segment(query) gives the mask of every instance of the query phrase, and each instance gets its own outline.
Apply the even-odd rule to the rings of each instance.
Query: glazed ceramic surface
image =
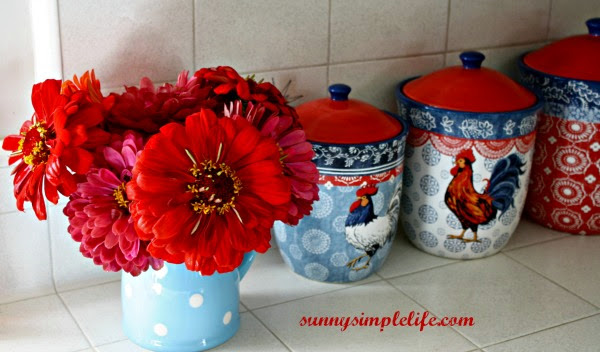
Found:
[[[510,238],[518,223],[524,207],[530,174],[533,168],[532,159],[537,115],[541,108],[541,103],[517,111],[496,113],[463,112],[433,107],[410,99],[403,92],[403,87],[413,80],[409,79],[401,83],[396,89],[400,115],[410,121],[411,127],[407,143],[401,207],[401,222],[406,234],[415,246],[431,254],[449,258],[464,259],[480,258],[494,254],[501,250]]]
[[[527,215],[540,224],[560,231],[583,235],[600,234],[600,81],[571,79],[541,72],[528,66],[522,58],[520,64],[522,82],[540,93],[546,101],[543,112],[540,117],[530,192],[526,206]],[[574,37],[596,42],[596,49],[600,49],[600,19],[595,19],[597,38],[590,36]],[[596,50],[596,55],[600,58],[600,50]],[[595,61],[595,66],[600,65],[600,61]],[[579,72],[566,72],[575,74]]]
[[[152,268],[136,277],[123,272],[121,291],[123,315],[123,329],[128,338],[139,346],[154,351],[185,352],[202,351],[220,345],[235,335],[240,325],[239,310],[239,281],[243,278],[254,258],[255,252],[249,252],[239,268],[229,273],[204,276],[186,269],[184,264],[165,264],[161,270],[156,271]]]
[[[600,82],[572,80],[543,74],[521,65],[523,83],[539,90],[546,101],[539,125],[532,182],[527,207],[527,214],[538,223],[558,230],[575,234],[600,234]]]
[[[315,154],[314,160],[319,171],[319,201],[314,203],[312,213],[301,220],[297,226],[291,227],[278,222],[273,229],[282,257],[294,272],[310,279],[329,282],[350,282],[365,278],[377,270],[386,259],[396,233],[400,202],[405,143],[408,129],[405,123],[398,116],[388,113],[386,118],[393,119],[401,132],[392,138],[377,142],[358,144],[332,144],[312,141]],[[337,114],[335,118],[347,118],[342,114]],[[338,105],[334,102],[331,106],[337,110]],[[346,86],[346,97],[350,88]]]

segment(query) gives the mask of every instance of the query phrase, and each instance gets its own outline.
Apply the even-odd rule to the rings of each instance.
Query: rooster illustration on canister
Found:
[[[350,207],[350,213],[347,217],[345,224],[345,232],[347,242],[357,249],[366,252],[350,261],[345,265],[353,270],[357,271],[368,268],[371,260],[375,253],[387,243],[392,237],[396,228],[400,201],[400,187],[395,191],[386,215],[382,216],[375,215],[372,196],[376,195],[378,191],[377,185],[367,185],[357,190],[356,194],[357,198]],[[364,257],[369,257],[364,264],[357,266]]]
[[[512,206],[514,207],[514,193],[519,187],[519,176],[526,172],[521,168],[525,165],[515,153],[498,161],[494,167],[487,185],[481,194],[476,191],[473,184],[473,173],[472,164],[476,161],[472,150],[468,149],[463,151],[456,156],[455,165],[450,172],[454,176],[449,184],[445,194],[445,203],[458,219],[463,229],[459,235],[449,235],[448,238],[459,239],[465,242],[479,242],[477,232],[479,225],[484,225],[495,219],[499,210],[501,216]],[[469,228],[473,233],[473,239],[464,238],[465,233]]]

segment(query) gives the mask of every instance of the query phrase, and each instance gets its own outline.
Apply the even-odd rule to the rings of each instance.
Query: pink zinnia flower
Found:
[[[280,113],[269,113],[265,106],[248,102],[245,110],[241,99],[231,103],[230,109],[225,108],[225,115],[231,117],[240,116],[246,119],[259,130],[262,136],[269,137],[275,141],[280,149],[280,161],[282,165],[284,174],[290,181],[292,188],[292,196],[288,208],[288,212],[285,222],[291,225],[296,225],[301,218],[312,211],[312,203],[318,199],[318,171],[312,160],[314,153],[312,146],[307,140],[303,129],[294,123],[295,119],[291,116]]]
[[[85,257],[92,258],[95,264],[100,265],[107,271],[118,271],[122,269],[135,276],[147,270],[150,265],[155,269],[162,268],[162,261],[151,257],[146,248],[148,243],[139,239],[135,231],[134,225],[129,210],[129,201],[127,197],[125,188],[127,183],[132,177],[132,170],[143,145],[142,137],[129,131],[124,134],[123,139],[113,141],[110,145],[103,148],[101,158],[104,162],[104,167],[91,169],[86,175],[86,181],[78,184],[77,191],[70,196],[70,201],[64,209],[64,214],[68,216],[70,224],[68,230],[74,240],[81,243],[80,250]]]

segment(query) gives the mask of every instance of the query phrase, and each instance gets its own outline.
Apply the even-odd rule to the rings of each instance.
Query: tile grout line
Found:
[[[353,64],[372,63],[383,61],[388,61],[400,59],[406,59],[417,58],[427,56],[445,55],[448,52],[442,51],[433,51],[431,52],[419,53],[415,54],[374,58],[363,60],[352,60],[346,61],[318,63],[314,64],[290,66],[267,68],[260,68],[252,70],[240,71],[240,75],[275,72],[312,68],[325,67],[329,70],[330,66]],[[505,49],[538,44],[544,44],[545,40],[536,40],[538,41],[533,41],[503,45],[481,47],[475,48],[478,50],[484,50]],[[467,49],[458,49],[451,52],[458,52],[462,50],[469,50]],[[107,89],[121,88],[120,86],[118,87],[108,87]]]
[[[8,305],[25,302],[25,301],[37,299],[44,298],[56,295],[58,294],[56,292],[52,292],[54,293],[45,294],[37,296],[25,298],[21,298],[13,301],[3,302],[5,303],[0,303],[0,306]]]
[[[192,66],[194,73],[196,70],[196,59],[197,55],[196,50],[196,0],[190,0],[192,3],[192,45],[193,43],[192,57],[193,61],[192,62]]]
[[[92,288],[104,285],[113,284],[117,282],[121,281],[120,277],[119,279],[112,280],[104,282],[97,283],[93,283],[85,286],[80,287],[70,288],[62,290],[57,290],[58,295],[59,294],[68,293],[80,290],[89,289],[87,288]]]
[[[596,312],[588,316],[572,319],[574,320],[564,322],[553,326],[541,329],[540,330],[529,333],[519,336],[495,343],[481,347],[483,350],[483,348],[487,348],[505,343],[529,336],[549,330],[562,326],[577,322],[586,319],[588,319],[595,316],[600,316],[600,312]]]
[[[586,299],[575,293],[571,291],[571,290],[555,281],[527,265],[514,258],[507,253],[503,253],[504,255],[516,263],[523,266],[524,267],[536,274],[547,280],[568,292],[598,310],[600,309],[600,306],[597,305],[592,303]]]
[[[362,60],[355,60],[335,62],[336,63],[331,62],[303,65],[284,67],[264,68],[254,70],[242,71],[238,72],[243,76],[249,74],[277,72],[313,68],[325,67],[327,72],[327,80],[329,80],[329,71],[331,66],[352,64],[371,63],[382,61],[417,58],[425,56],[430,56],[443,55],[445,61],[445,55],[449,52],[443,51],[435,51],[431,52],[407,55],[385,57]],[[476,49],[479,50],[489,50],[510,48],[538,44],[543,44],[547,41],[539,41],[494,46],[482,47]],[[116,86],[114,87],[108,87],[102,90],[120,89],[123,87],[121,86]],[[155,82],[155,84],[161,85],[165,83],[172,83],[175,81],[166,81],[164,82]],[[462,50],[454,50],[450,52],[457,52]]]
[[[411,275],[416,274],[422,273],[428,271],[448,266],[453,265],[459,264],[465,262],[464,260],[456,260],[456,261],[436,266],[423,269],[408,273],[401,274],[396,276],[387,277],[382,277],[384,281],[385,280],[392,280]]]
[[[61,67],[61,79],[64,79],[65,75],[64,62],[62,47],[62,33],[61,22],[60,11],[59,0],[55,0],[57,18],[58,30],[58,40],[60,53]]]
[[[548,15],[546,33],[546,41],[548,41],[550,36],[550,32],[551,20],[553,5],[554,1],[553,0],[549,0],[549,4]]]
[[[55,276],[54,259],[54,254],[52,248],[51,223],[50,225],[51,220],[49,214],[50,214],[49,209],[47,206],[47,214],[46,225],[48,240],[48,247],[50,271],[52,284],[55,294],[59,294],[57,289]]]
[[[499,252],[502,253],[508,253],[513,251],[531,247],[538,245],[547,243],[555,241],[562,240],[568,238],[570,238],[570,236],[559,236],[561,237],[551,238],[537,242],[523,245],[518,247],[508,249],[504,249]]]
[[[326,76],[326,87],[329,86],[330,82],[330,77],[331,55],[331,30],[332,8],[332,1],[334,0],[329,0],[328,3],[328,18],[327,49],[327,55]]]
[[[252,310],[251,310],[246,311],[253,316],[259,323],[277,339],[288,351],[293,352],[292,348],[286,344],[283,340],[268,327]]]
[[[446,25],[445,42],[444,53],[443,62],[443,66],[446,67],[447,63],[448,44],[449,38],[450,21],[451,17],[451,4],[452,0],[448,0],[447,11],[447,21]]]
[[[88,342],[88,347],[93,348],[94,346],[90,338],[85,332],[82,328],[80,323],[79,322],[74,316],[71,310],[66,303],[61,295],[57,293],[57,296],[67,311],[82,334],[87,342]]]
[[[441,316],[442,315],[436,313],[432,310],[428,308],[424,305],[414,299],[409,295],[403,291],[398,287],[394,285],[390,282],[389,281],[384,279],[384,281],[394,289],[413,302],[423,309],[432,313],[433,313],[433,315],[437,317]],[[452,326],[446,326],[449,328],[453,331],[454,331],[476,347],[476,349],[480,349],[481,347],[476,343],[459,331]],[[466,350],[469,351],[473,351],[471,350]]]
[[[247,311],[252,311],[265,308],[269,308],[284,304],[302,300],[305,299],[319,296],[334,292],[338,292],[339,291],[361,286],[378,282],[385,280],[383,279],[376,279],[376,280],[359,283],[360,281],[356,282],[350,286],[344,286],[330,291],[322,292],[315,294],[301,297],[285,301],[267,305],[263,306],[255,307],[251,309],[245,304],[243,305],[249,310]]]

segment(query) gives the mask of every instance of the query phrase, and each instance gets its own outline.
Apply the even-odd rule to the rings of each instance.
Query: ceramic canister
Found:
[[[406,124],[396,115],[384,112],[366,103],[348,97],[351,88],[341,83],[329,87],[331,98],[318,99],[298,106],[297,110],[308,139],[313,145],[315,162],[319,171],[319,200],[314,203],[312,213],[301,220],[297,226],[290,227],[278,222],[274,227],[275,237],[283,259],[294,272],[310,279],[329,282],[349,282],[363,279],[378,269],[387,257],[397,230],[405,142],[408,130]]]
[[[516,227],[524,206],[532,164],[536,119],[542,104],[534,94],[501,73],[481,66],[484,55],[477,52],[466,52],[459,55],[464,65],[446,68],[423,77],[410,79],[400,83],[396,91],[400,115],[410,120],[411,126],[407,142],[401,216],[401,222],[408,238],[419,248],[431,254],[450,258],[467,259],[484,257],[496,253],[506,244]]]
[[[600,17],[587,21],[589,34],[570,37],[551,44],[537,51],[524,55],[520,61],[521,78],[523,83],[543,96],[546,102],[538,126],[538,132],[530,192],[526,204],[526,214],[535,221],[545,226],[565,232],[584,235],[600,235]]]

